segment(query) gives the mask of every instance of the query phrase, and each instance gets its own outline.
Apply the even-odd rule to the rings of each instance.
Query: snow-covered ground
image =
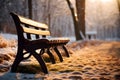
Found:
[[[1,35],[6,39],[17,39],[17,35],[13,34],[4,33],[0,33],[0,35]],[[74,36],[68,37],[66,38],[69,38],[71,42],[75,41],[75,37]]]
[[[120,42],[118,41],[105,41],[97,40],[83,41],[71,42],[71,43],[67,45],[68,51],[69,49],[70,57],[68,58],[64,58],[64,60],[63,62],[59,62],[59,61],[55,64],[46,63],[48,67],[49,71],[49,74],[42,74],[41,72],[33,74],[23,73],[11,73],[10,71],[10,67],[15,57],[16,49],[17,45],[17,41],[13,39],[16,39],[16,35],[13,36],[15,37],[9,37],[12,35],[8,34],[7,35],[5,38],[6,34],[1,34],[5,37],[1,37],[0,35],[0,80],[120,80]],[[34,59],[33,58],[30,60],[28,60],[28,63],[35,63]],[[61,52],[63,53],[62,50]],[[37,71],[39,71],[38,69]],[[32,71],[32,68],[31,69]]]
[[[4,37],[6,39],[17,39],[17,35],[13,34],[4,33],[0,33],[0,35]]]

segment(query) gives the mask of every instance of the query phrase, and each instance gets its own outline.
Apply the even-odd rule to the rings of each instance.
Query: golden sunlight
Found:
[[[100,0],[105,3],[108,2],[113,1],[111,0]]]
[[[98,0],[104,3],[112,1],[113,0]],[[96,2],[96,0],[91,0],[92,2]]]

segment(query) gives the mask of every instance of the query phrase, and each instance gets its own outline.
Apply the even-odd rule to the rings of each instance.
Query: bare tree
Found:
[[[120,13],[120,0],[117,0],[119,11]]]
[[[71,2],[69,1],[71,0],[66,0],[68,4],[69,8],[70,9],[73,20],[74,24],[74,27],[76,39],[77,40],[81,39],[79,32],[78,24],[77,17],[76,19],[74,8]]]
[[[119,11],[119,21],[118,25],[120,26],[120,0],[117,0]],[[120,28],[118,27],[117,31],[118,29],[118,37],[120,38],[119,32],[120,34]]]
[[[76,0],[76,6],[78,19],[78,25],[79,29],[83,34],[85,37],[85,0]],[[79,38],[82,39],[82,37]]]
[[[28,8],[29,18],[32,19],[32,0],[28,0]]]
[[[82,35],[81,37],[80,32],[81,31],[85,37],[85,0],[76,0],[77,16],[75,16],[75,13],[74,8],[71,2],[69,1],[71,0],[66,0],[68,4],[69,8],[71,11],[71,12],[73,19],[75,32],[76,40],[78,40],[82,39]]]

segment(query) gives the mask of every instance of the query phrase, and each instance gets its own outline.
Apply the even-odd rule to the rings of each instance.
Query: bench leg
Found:
[[[63,48],[65,52],[67,57],[70,57],[67,49],[65,46],[62,46],[62,48]]]
[[[22,60],[21,58],[17,57],[16,58],[13,63],[11,67],[11,72],[16,72],[17,70],[17,68],[19,64]],[[18,54],[18,56],[19,56],[19,55]]]
[[[44,73],[48,74],[48,71],[44,61],[41,56],[34,51],[32,54],[34,56],[41,66],[41,70],[42,69]]]
[[[62,56],[56,46],[54,49],[58,56],[61,62],[63,61],[63,60]]]
[[[47,49],[47,52],[52,62],[52,64],[55,64],[56,63],[53,55],[50,51],[50,49]]]
[[[11,67],[11,72],[16,72],[17,70],[17,68],[19,64],[23,59],[23,55],[22,52],[23,54],[23,49],[22,48],[18,48],[18,51],[15,59]]]

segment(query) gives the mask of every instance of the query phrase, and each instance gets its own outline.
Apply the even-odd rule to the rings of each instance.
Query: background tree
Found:
[[[120,1],[120,0],[117,0],[119,11],[119,23],[118,24],[120,28]],[[120,37],[119,32],[120,34],[120,29],[119,27],[118,30],[118,37]]]
[[[16,33],[15,27],[13,23],[12,19],[9,13],[11,12],[15,12],[20,14],[21,15],[25,15],[23,16],[27,15],[27,11],[28,13],[27,9],[27,5],[26,4],[27,0],[0,0],[0,13],[1,11],[0,16],[0,32],[9,33]]]
[[[71,2],[69,1],[71,0],[66,0],[68,4],[69,8],[71,12],[74,24],[74,28],[75,32],[76,40],[78,40],[82,39],[82,36],[80,34],[80,30],[82,32],[85,37],[85,0],[76,0],[76,6],[77,12],[77,16],[74,15],[76,15],[75,12],[74,8]]]
[[[56,0],[56,3],[55,0],[0,0],[0,13],[1,11],[0,18],[0,32],[7,33],[16,33],[16,31],[14,23],[9,13],[12,12],[14,12],[21,15],[26,17],[31,18],[34,20],[45,23],[49,25],[51,31],[51,35],[54,36],[74,36],[74,30],[73,23],[69,8],[66,6],[68,6],[66,2],[66,0],[62,1],[64,0]]]
[[[120,13],[120,0],[117,0],[119,11]]]
[[[32,0],[28,0],[28,8],[29,18],[32,19]]]
[[[73,24],[72,17],[70,13],[70,11],[66,2],[67,1],[57,0],[56,1],[56,2],[53,0],[37,0],[35,1],[37,2],[33,1],[33,8],[34,6],[33,10],[35,10],[33,13],[33,18],[38,21],[43,22],[49,25],[51,31],[51,35],[54,36],[69,36],[67,35],[72,36],[74,36],[74,29]],[[38,11],[37,12],[37,13],[34,12]]]
[[[73,20],[75,33],[76,39],[77,40],[81,39],[79,32],[78,21],[76,16],[75,15],[75,11],[73,5],[70,1],[71,0],[66,0],[68,5],[71,12],[71,13]]]
[[[78,20],[78,23],[79,31],[81,31],[85,37],[85,0],[76,0],[76,8]],[[82,39],[81,35],[80,38],[81,39]],[[79,35],[80,35],[80,34],[79,33]]]

